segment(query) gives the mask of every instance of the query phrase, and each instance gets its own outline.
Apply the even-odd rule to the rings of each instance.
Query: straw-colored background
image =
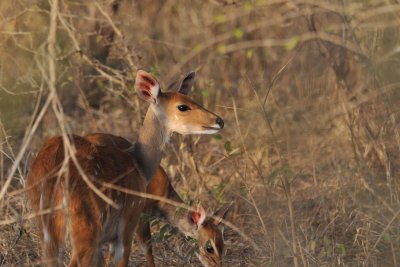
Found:
[[[134,93],[133,82],[137,69],[145,69],[157,76],[164,88],[191,70],[197,70],[197,79],[192,96],[201,104],[223,117],[226,125],[219,136],[174,136],[165,150],[163,164],[176,190],[187,200],[201,199],[210,211],[228,202],[235,201],[234,211],[228,219],[247,236],[242,235],[225,227],[225,243],[224,264],[231,266],[400,266],[400,202],[399,198],[400,138],[400,4],[399,0],[275,1],[250,0],[164,1],[100,1],[60,0],[56,16],[57,29],[54,37],[50,33],[51,1],[0,1],[0,266],[40,265],[40,246],[33,220],[27,220],[31,212],[22,188],[30,162],[45,139],[65,131],[80,134],[95,132],[113,133],[134,140],[147,107]],[[159,266],[182,266],[199,265],[190,243],[178,235],[166,241],[164,237],[155,244],[155,256]],[[131,265],[144,265],[144,259],[137,245],[133,244]],[[158,225],[153,229],[157,238]]]

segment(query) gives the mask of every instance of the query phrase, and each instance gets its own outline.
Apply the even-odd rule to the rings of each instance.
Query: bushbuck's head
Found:
[[[198,240],[199,252],[197,255],[199,259],[204,266],[213,267],[222,266],[222,256],[224,245],[223,234],[219,227],[221,220],[225,218],[231,209],[232,205],[227,205],[218,210],[213,216],[220,219],[207,218],[207,220],[204,208],[200,207],[195,207],[197,211],[191,213],[193,223],[195,224],[195,236]]]
[[[160,122],[169,133],[175,132],[182,134],[214,134],[223,128],[224,124],[223,120],[218,116],[212,112],[207,110],[203,107],[195,102],[187,96],[194,83],[195,76],[194,72],[189,73],[182,81],[177,91],[173,92],[162,92],[160,89],[160,85],[156,79],[151,74],[139,69],[137,73],[135,85],[136,91],[139,97],[151,104],[151,107]]]

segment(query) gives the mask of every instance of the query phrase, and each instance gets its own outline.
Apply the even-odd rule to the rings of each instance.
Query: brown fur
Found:
[[[203,131],[216,126],[219,118],[219,116],[214,113],[207,110],[192,100],[186,95],[174,92],[166,92],[159,95],[158,100],[161,105],[164,109],[161,111],[165,114],[168,114],[168,118],[167,116],[168,123],[178,124],[183,126],[191,131]],[[178,105],[183,105],[183,104],[188,106],[190,110],[183,112],[179,111],[177,108]],[[163,105],[164,102],[173,103],[169,105]],[[185,130],[181,130],[181,134],[185,132]]]
[[[200,248],[199,251],[200,256],[204,265],[209,266],[221,266],[221,257],[224,244],[221,231],[218,228],[218,224],[211,220],[206,220],[197,230],[197,236]],[[183,202],[172,186],[167,175],[161,166],[159,167],[147,187],[146,193],[166,198],[182,204]],[[147,221],[140,220],[138,228],[136,232],[137,237],[144,249],[146,260],[149,267],[155,266],[152,251],[150,225],[151,224]],[[120,149],[126,149],[130,148],[132,144],[124,138],[110,134],[97,133],[86,135],[85,138],[96,145],[114,146]],[[144,210],[145,214],[155,215],[156,213],[165,214],[167,218],[173,217],[175,216],[176,208],[161,201],[150,199],[146,199],[146,204]],[[217,253],[209,253],[204,249],[205,245],[209,239],[213,241],[217,250]],[[190,220],[190,214],[184,216],[189,220]],[[191,221],[183,221],[186,223],[192,223]],[[180,225],[174,225],[179,228],[180,228]],[[196,226],[192,225],[193,229]],[[225,214],[218,214],[222,216]]]
[[[97,146],[78,136],[72,136],[71,140],[76,148],[76,156],[81,167],[90,180],[120,207],[120,209],[113,208],[107,204],[88,187],[71,160],[68,161],[67,170],[58,177],[58,173],[64,159],[64,149],[61,137],[51,138],[44,144],[38,155],[32,164],[30,172],[27,178],[28,195],[34,212],[62,205],[66,196],[66,210],[58,210],[46,215],[36,217],[40,229],[44,256],[50,266],[55,266],[59,251],[62,245],[67,225],[70,225],[70,234],[73,251],[69,266],[101,266],[103,262],[101,254],[101,244],[108,242],[116,242],[119,237],[124,247],[124,254],[115,265],[120,266],[127,265],[133,234],[140,214],[144,206],[144,201],[138,197],[102,187],[101,182],[111,183],[124,188],[144,192],[144,180],[137,170],[133,158],[127,153],[121,150],[106,146]],[[119,236],[118,232],[124,233]]]
[[[64,149],[62,137],[52,138],[45,143],[33,163],[27,179],[28,196],[35,213],[63,205],[63,210],[56,210],[38,217],[37,222],[41,231],[44,259],[51,261],[47,264],[51,266],[57,263],[67,226],[69,230],[73,249],[70,266],[100,266],[104,263],[101,251],[102,244],[107,242],[117,244],[114,260],[117,266],[127,266],[132,237],[145,201],[135,196],[105,187],[104,182],[130,190],[144,192],[145,188],[156,172],[161,160],[161,151],[170,134],[177,132],[182,134],[205,133],[214,133],[223,128],[223,120],[216,115],[206,110],[179,92],[188,92],[194,81],[194,73],[190,73],[183,81],[178,92],[162,93],[156,79],[149,73],[139,70],[137,73],[135,86],[138,96],[149,102],[151,106],[147,113],[137,141],[129,153],[118,148],[115,143],[122,142],[124,146],[128,144],[119,138],[112,139],[112,144],[90,141],[82,137],[76,136],[69,137],[76,149],[75,158],[85,175],[81,175],[72,160],[64,161]],[[101,191],[118,205],[119,209],[109,205],[92,190],[85,180],[85,176]],[[177,106],[183,104],[190,105],[190,110],[180,111]],[[164,183],[167,188],[171,188],[167,176]],[[162,190],[154,193],[167,193]],[[61,169],[62,165],[67,167]]]

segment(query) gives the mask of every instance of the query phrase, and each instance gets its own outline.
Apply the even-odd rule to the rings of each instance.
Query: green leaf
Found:
[[[244,33],[242,30],[243,29],[237,28],[235,28],[233,32],[234,37],[237,39],[241,39],[243,37]]]
[[[224,144],[224,148],[228,154],[229,155],[233,155],[239,152],[240,150],[240,148],[233,148],[231,143],[230,141],[226,141]]]
[[[175,235],[179,233],[179,231],[177,227],[173,227],[169,232],[171,237],[172,236]]]
[[[201,95],[206,98],[209,96],[209,91],[207,90],[201,90]]]
[[[346,249],[344,244],[337,244],[339,250],[339,254],[342,256],[346,255]]]
[[[247,1],[244,6],[245,11],[251,11],[254,7],[251,1]]]
[[[199,52],[203,50],[204,46],[202,44],[199,44],[195,45],[193,49],[195,52]]]
[[[335,32],[335,28],[332,26],[327,27],[325,28],[325,32],[328,33],[333,34]]]
[[[255,4],[256,6],[260,6],[266,4],[267,4],[268,1],[264,0],[256,0]]]
[[[160,76],[159,69],[157,66],[153,65],[154,66],[150,66],[150,68],[149,72],[155,76],[155,77],[159,77]]]
[[[295,36],[290,39],[290,40],[286,42],[285,47],[285,48],[287,51],[291,51],[293,49],[299,44],[300,40],[301,40],[299,36]]]
[[[221,134],[215,134],[214,133],[213,138],[217,140],[222,140],[223,138]]]
[[[186,211],[183,207],[176,207],[175,212],[175,217],[178,217]]]
[[[226,141],[224,145],[225,150],[229,153],[230,152],[232,151],[232,146],[230,141]]]
[[[246,52],[246,57],[247,59],[251,59],[254,53],[254,50],[252,49],[248,49]]]
[[[239,152],[241,150],[238,148],[234,148],[234,150],[233,148],[231,152],[229,152],[229,155],[233,155]]]
[[[96,35],[95,40],[96,43],[100,43],[103,42],[103,36],[101,35]]]
[[[212,192],[213,192],[218,203],[222,203],[224,200],[224,191],[225,185],[226,184],[222,183],[218,185],[217,185],[212,188]]]
[[[315,251],[317,244],[316,240],[311,240],[310,244],[310,248],[312,252],[316,252]]]
[[[226,48],[225,44],[220,44],[217,46],[217,50],[220,54],[224,54],[226,52]]]
[[[226,16],[223,14],[219,14],[220,15],[217,15],[214,17],[214,21],[217,23],[222,23],[226,21]]]

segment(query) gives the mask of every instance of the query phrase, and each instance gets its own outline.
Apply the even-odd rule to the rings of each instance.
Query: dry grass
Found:
[[[194,98],[224,118],[226,126],[220,135],[212,137],[173,137],[162,162],[176,189],[186,199],[201,199],[212,210],[226,202],[235,201],[235,211],[228,220],[243,233],[225,227],[226,250],[223,263],[228,266],[400,266],[400,202],[399,198],[400,140],[399,128],[400,86],[400,4],[397,0],[343,1],[282,0],[272,1],[177,1],[74,1],[60,0],[58,7],[51,12],[52,1],[0,1],[0,266],[40,265],[40,247],[23,187],[29,164],[43,141],[52,135],[72,133],[108,132],[134,140],[146,108],[133,93],[133,78],[138,67],[152,71],[166,88],[170,82],[192,69],[198,72]],[[155,255],[159,266],[198,265],[190,243],[178,235],[168,241],[155,242]],[[145,265],[143,256],[135,244],[131,257],[132,265]]]

